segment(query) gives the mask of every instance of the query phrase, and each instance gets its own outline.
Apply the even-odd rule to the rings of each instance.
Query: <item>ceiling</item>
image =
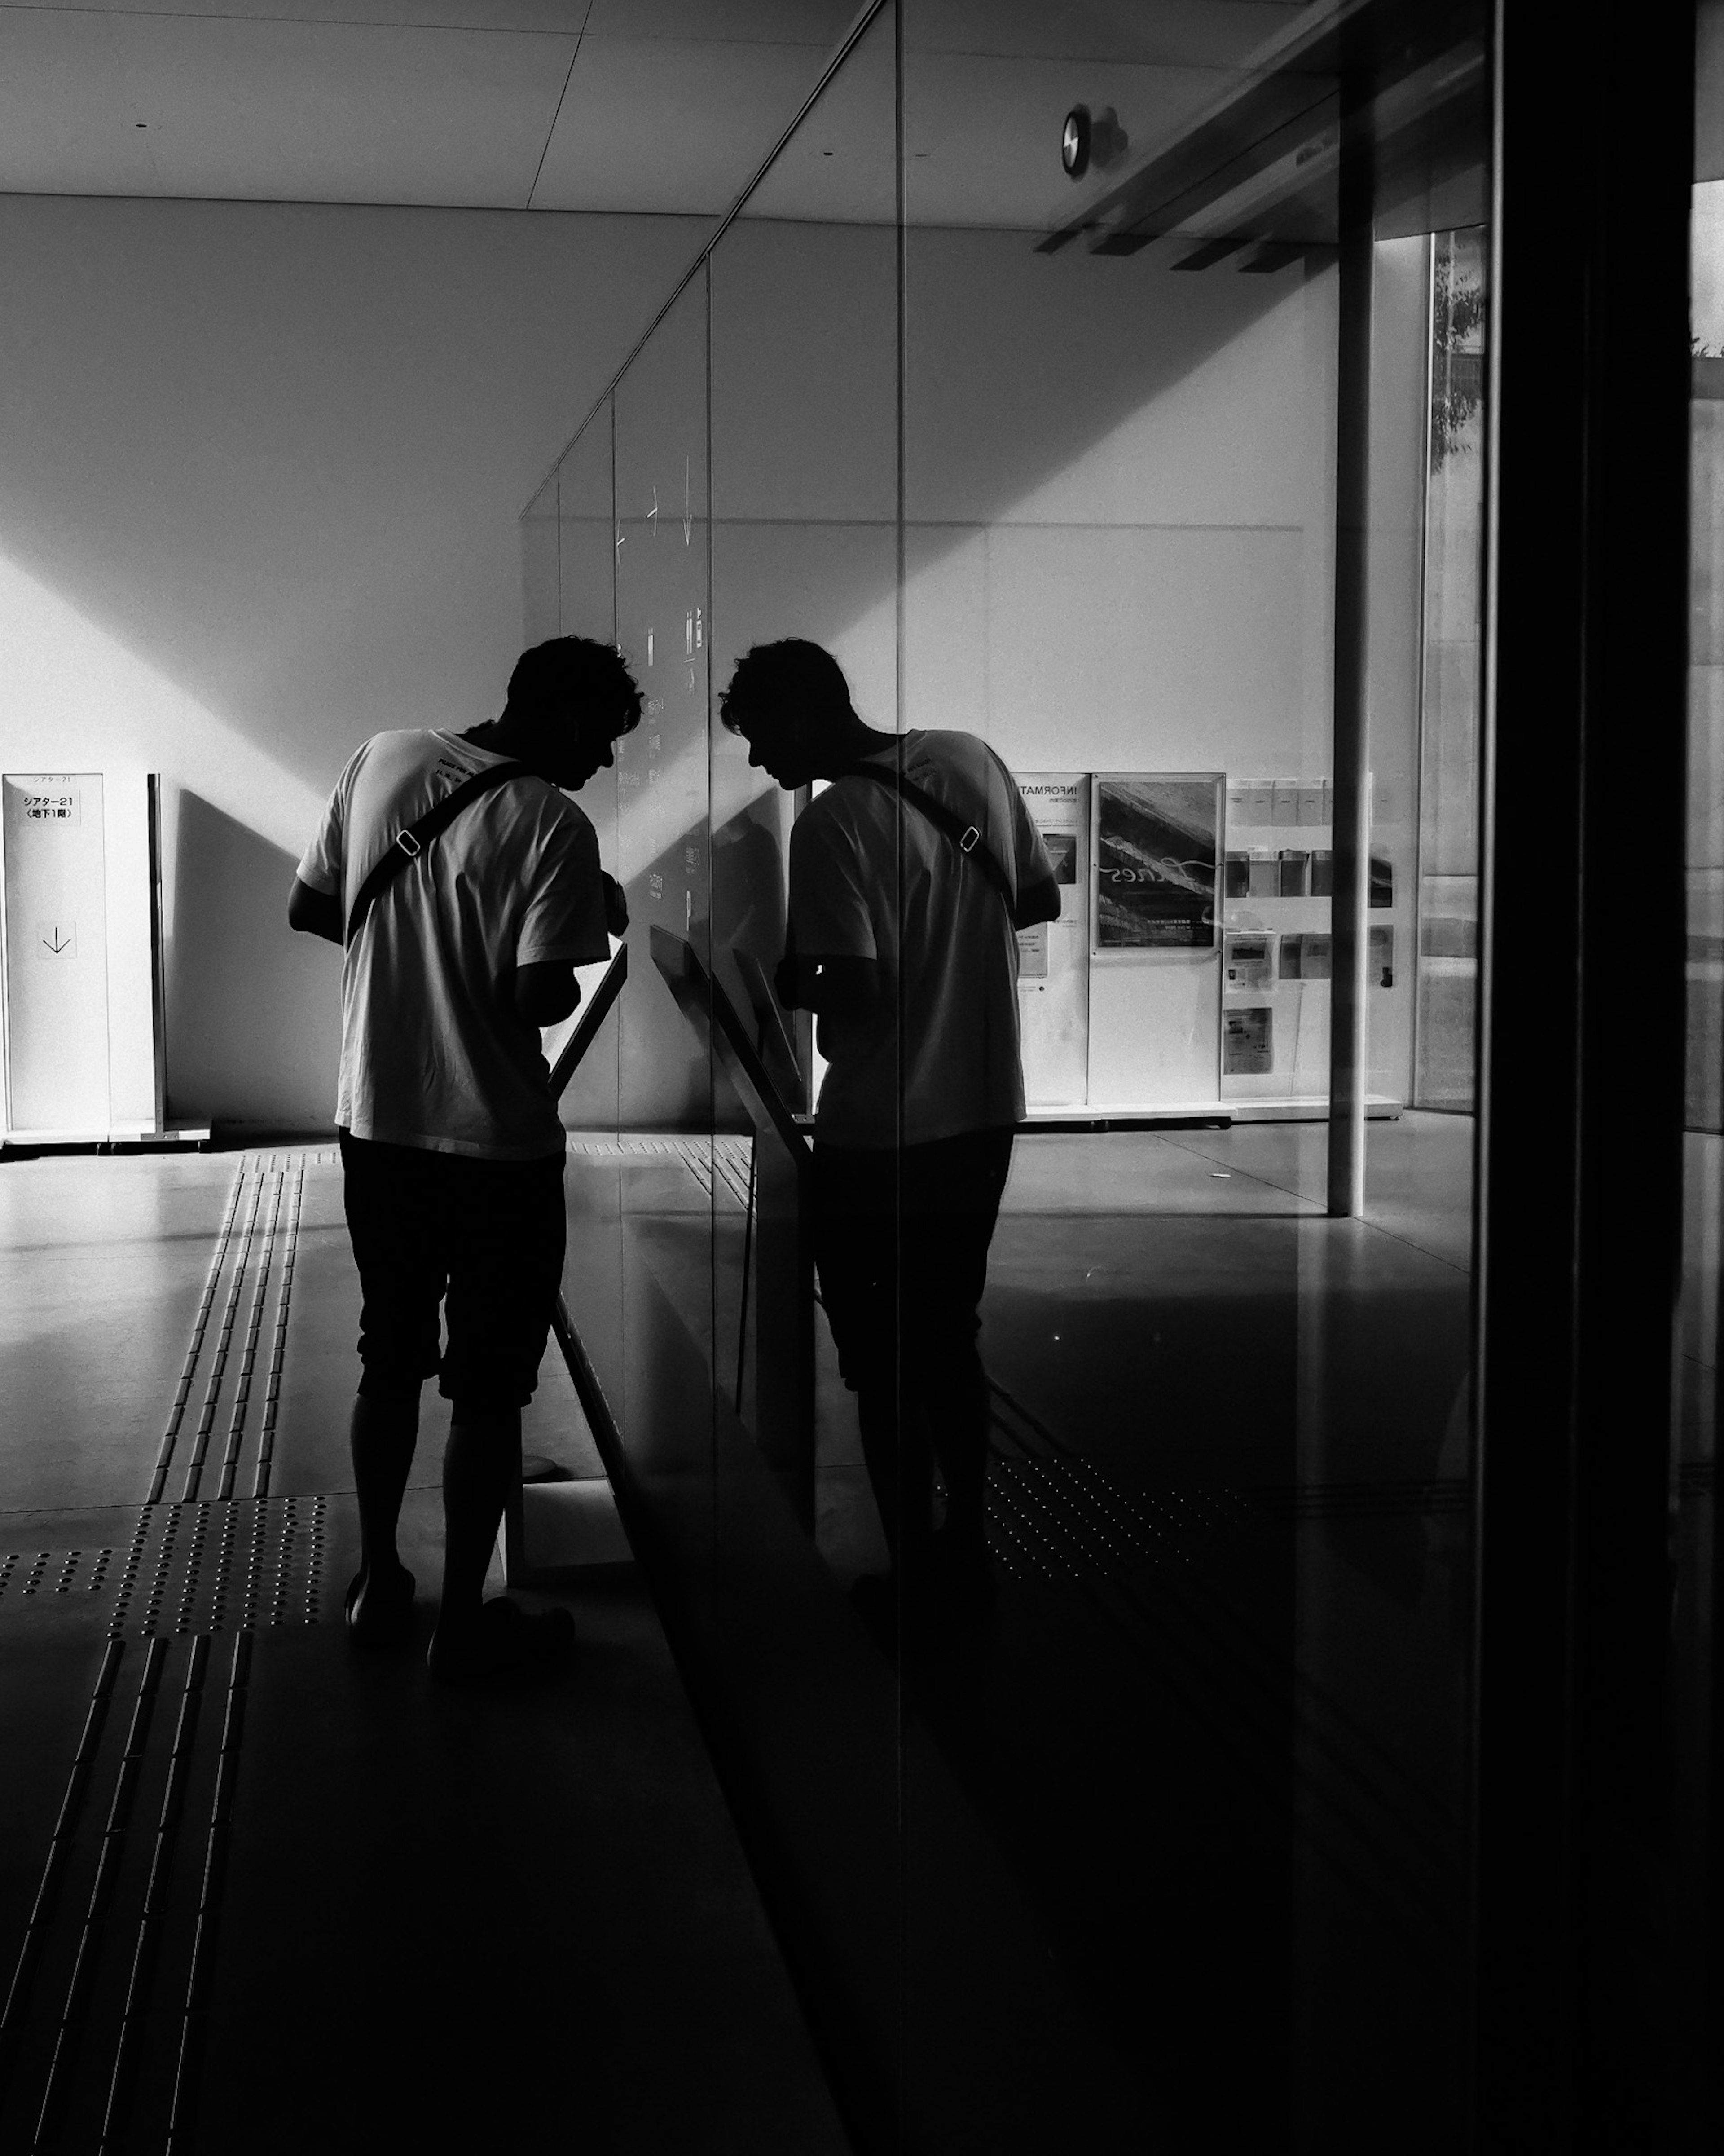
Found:
[[[0,192],[717,215],[729,207],[795,114],[858,13],[858,0],[0,0]],[[1333,3],[1296,0],[905,0],[912,216],[931,222],[1050,224],[1071,209],[1057,146],[1068,105],[1115,105],[1136,155],[1208,110],[1260,48]],[[877,31],[796,140],[760,209],[788,216],[890,214],[891,76],[885,36]]]

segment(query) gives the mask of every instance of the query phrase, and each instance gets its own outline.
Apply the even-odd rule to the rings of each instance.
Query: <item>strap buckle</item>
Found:
[[[962,851],[967,855],[972,852],[979,842],[981,834],[977,828],[972,825],[965,829],[958,842]]]
[[[418,857],[423,850],[419,842],[411,831],[405,829],[397,834],[394,842],[411,860]]]

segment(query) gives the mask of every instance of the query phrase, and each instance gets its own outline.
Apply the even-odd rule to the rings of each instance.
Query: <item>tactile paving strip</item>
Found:
[[[1307,1844],[1415,1949],[1458,1905],[1454,1870],[1459,1834],[1448,1803],[1297,1663],[1285,1637],[1254,1618],[1253,1581],[1285,1563],[1289,1530],[1300,1520],[1451,1510],[1453,1496],[1445,1484],[1416,1486],[1419,1502],[1398,1489],[1396,1503],[1357,1486],[1306,1486],[1311,1506],[1275,1510],[1257,1491],[1129,1486],[1066,1447],[998,1386],[987,1503],[989,1546],[1003,1572],[1024,1591],[1078,1598],[1208,1726],[1213,1740],[1276,1806],[1285,1793],[1262,1779],[1265,1763],[1284,1755],[1290,1732],[1301,1758]]]
[[[322,1618],[326,1498],[268,1495],[305,1170],[339,1158],[325,1149],[243,1158],[228,1198],[146,1501],[127,1544],[0,1553],[0,1617],[18,1620],[53,1597],[77,1597],[106,1632],[103,1660],[0,2017],[0,2146],[66,2150],[186,2147],[195,2094],[199,2037],[208,1998],[254,1633],[316,1624]],[[178,2023],[167,2079],[150,2080],[144,2032],[163,2005]],[[174,1862],[181,1840],[199,1844],[192,1866]],[[140,1791],[156,1810],[154,1837],[146,1833]],[[111,1977],[116,1955],[130,1970],[121,1992]],[[250,1495],[234,1494],[243,1464],[250,1466]]]
[[[314,1624],[323,1617],[323,1569],[326,1499],[317,1496],[293,1498],[210,1500],[145,1507],[126,1548],[11,1553],[0,1557],[0,1603],[55,1595],[100,1596],[110,1604],[108,1637],[141,1639]]]
[[[751,1139],[742,1136],[722,1135],[700,1138],[620,1136],[615,1138],[573,1138],[567,1150],[585,1158],[671,1158],[680,1161],[709,1198],[722,1187],[746,1207],[750,1203]]]

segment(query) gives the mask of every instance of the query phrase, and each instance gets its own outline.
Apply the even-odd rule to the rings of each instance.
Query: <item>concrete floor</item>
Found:
[[[841,2150],[847,2145],[650,1602],[629,1572],[562,1576],[554,1597],[574,1609],[582,1641],[573,1667],[552,1682],[470,1696],[434,1691],[422,1663],[437,1569],[441,1404],[428,1396],[403,1548],[420,1580],[420,1636],[405,1652],[355,1655],[338,1617],[357,1541],[345,1440],[358,1308],[331,1152],[301,1148],[253,1156],[41,1158],[0,1165],[0,1982],[13,1985],[0,2059],[0,2147],[95,2150],[110,2106],[140,2151],[166,2147],[171,2123],[215,2153],[500,2144],[613,2152]],[[589,1476],[597,1462],[553,1347],[524,1443]]]
[[[584,1645],[566,1680],[505,1697],[436,1694],[417,1654],[356,1657],[337,1620],[357,1539],[344,1440],[357,1309],[332,1155],[298,1147],[267,1155],[18,1161],[0,1165],[0,1954],[18,1956],[0,2049],[0,2148],[31,2147],[44,2114],[66,2150],[95,2149],[110,2102],[151,2150],[177,2118],[217,2152],[450,2144],[473,2136],[614,2151],[839,2150],[847,2144],[652,1605],[627,1570],[560,1577]],[[1141,2089],[1156,2146],[1270,2146],[1290,2117],[1312,2146],[1364,2147],[1407,2087],[1426,2090],[1397,2146],[1446,2149],[1456,2077],[1432,2069],[1465,2035],[1457,1961],[1465,1719],[1470,1122],[1415,1114],[1371,1127],[1366,1218],[1323,1218],[1324,1132],[1311,1124],[1029,1139],[1019,1144],[991,1265],[983,1344],[998,1404],[990,1526],[1006,1581],[998,1619],[936,1659],[906,1702],[903,1818],[961,1804],[1106,2052]],[[665,1147],[618,1158],[610,1221],[689,1327],[690,1368],[732,1381],[742,1246],[741,1199]],[[822,1334],[817,1543],[835,1587],[881,1558],[853,1417]],[[1696,1152],[1685,1352],[1685,1456],[1698,1457],[1712,1371],[1717,1142]],[[602,1496],[598,1457],[554,1349],[524,1438]],[[440,1404],[429,1399],[403,1537],[427,1624],[436,1569]]]

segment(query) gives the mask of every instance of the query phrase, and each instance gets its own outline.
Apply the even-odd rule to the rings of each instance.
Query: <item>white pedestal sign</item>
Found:
[[[6,774],[0,781],[3,800],[7,1124],[13,1130],[105,1132],[110,1118],[104,802],[100,774]]]

